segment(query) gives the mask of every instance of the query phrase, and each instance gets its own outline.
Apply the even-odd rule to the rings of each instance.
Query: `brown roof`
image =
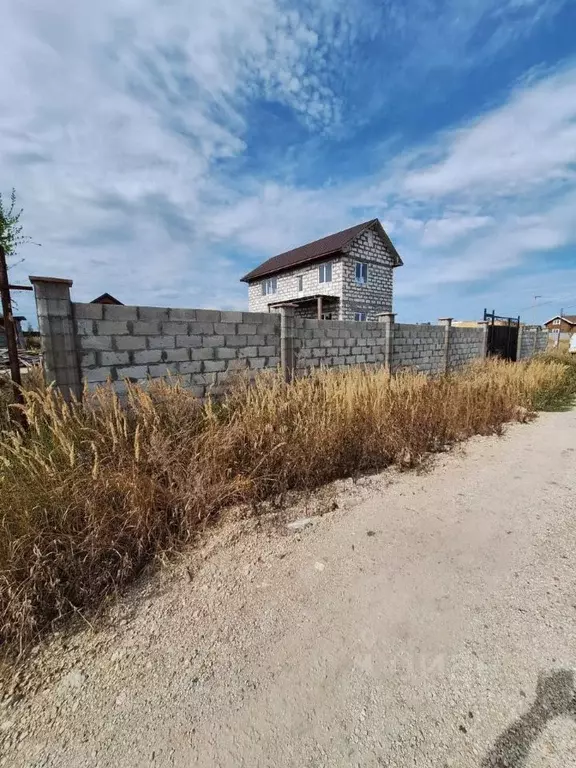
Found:
[[[378,219],[373,219],[349,228],[272,257],[242,277],[241,281],[247,282],[268,275],[292,268],[300,264],[316,260],[339,252],[344,248],[356,237],[366,229],[375,226],[394,258],[395,266],[402,266],[402,260],[397,252]]]
[[[576,325],[576,315],[558,315],[543,323],[546,325],[551,324],[554,319],[559,318],[560,318],[564,320],[573,325]]]

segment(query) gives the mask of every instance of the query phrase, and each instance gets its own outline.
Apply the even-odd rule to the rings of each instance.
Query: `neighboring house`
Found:
[[[379,313],[392,312],[393,296],[393,269],[403,264],[400,257],[378,219],[374,219],[273,257],[251,271],[241,279],[249,285],[249,310],[256,312],[274,311],[277,307],[287,303],[295,305],[297,315],[302,317],[347,320],[376,320]]]
[[[559,339],[568,339],[572,334],[576,332],[576,315],[558,315],[543,323],[556,343]]]
[[[105,293],[91,301],[90,303],[95,304],[99,304],[116,305],[123,306],[123,303],[110,294],[109,293]]]
[[[23,316],[15,316],[14,319],[16,332],[17,344],[18,348],[25,348],[25,342],[21,324],[26,318]],[[3,316],[0,316],[0,347],[5,347],[7,346],[5,333],[4,328],[4,320]]]

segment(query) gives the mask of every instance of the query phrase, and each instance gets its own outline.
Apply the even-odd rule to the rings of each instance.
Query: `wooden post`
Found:
[[[19,404],[23,404],[23,397],[21,389],[21,379],[16,334],[11,301],[6,258],[5,252],[4,248],[0,245],[0,290],[3,316],[4,328],[6,339],[15,403]]]
[[[318,296],[317,299],[317,319],[320,320],[322,319],[323,305],[323,300],[322,296]]]

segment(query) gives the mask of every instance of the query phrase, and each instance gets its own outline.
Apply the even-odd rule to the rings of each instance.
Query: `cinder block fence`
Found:
[[[280,367],[287,379],[318,367],[342,367],[358,365],[385,365],[394,370],[407,367],[430,373],[439,373],[453,370],[486,354],[486,328],[454,328],[449,318],[442,319],[439,325],[409,325],[396,323],[393,313],[379,315],[379,322],[324,321],[296,318],[292,306],[281,307],[278,313],[259,313],[210,310],[91,304],[72,302],[70,292],[72,281],[46,277],[30,277],[34,287],[47,380],[54,382],[66,396],[80,396],[84,384],[93,387],[110,379],[119,391],[125,390],[127,380],[143,381],[171,374],[177,376],[201,398],[208,392],[222,392],[232,375],[240,371],[253,372]],[[541,350],[539,331],[524,328],[518,343],[519,357],[527,357]]]

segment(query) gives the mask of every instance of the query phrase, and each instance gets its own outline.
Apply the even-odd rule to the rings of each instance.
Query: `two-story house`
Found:
[[[249,310],[256,312],[274,311],[278,306],[288,303],[295,305],[297,315],[309,318],[372,321],[377,319],[378,314],[392,311],[393,297],[393,269],[403,263],[399,255],[378,219],[374,219],[270,258],[241,278],[249,287]]]

